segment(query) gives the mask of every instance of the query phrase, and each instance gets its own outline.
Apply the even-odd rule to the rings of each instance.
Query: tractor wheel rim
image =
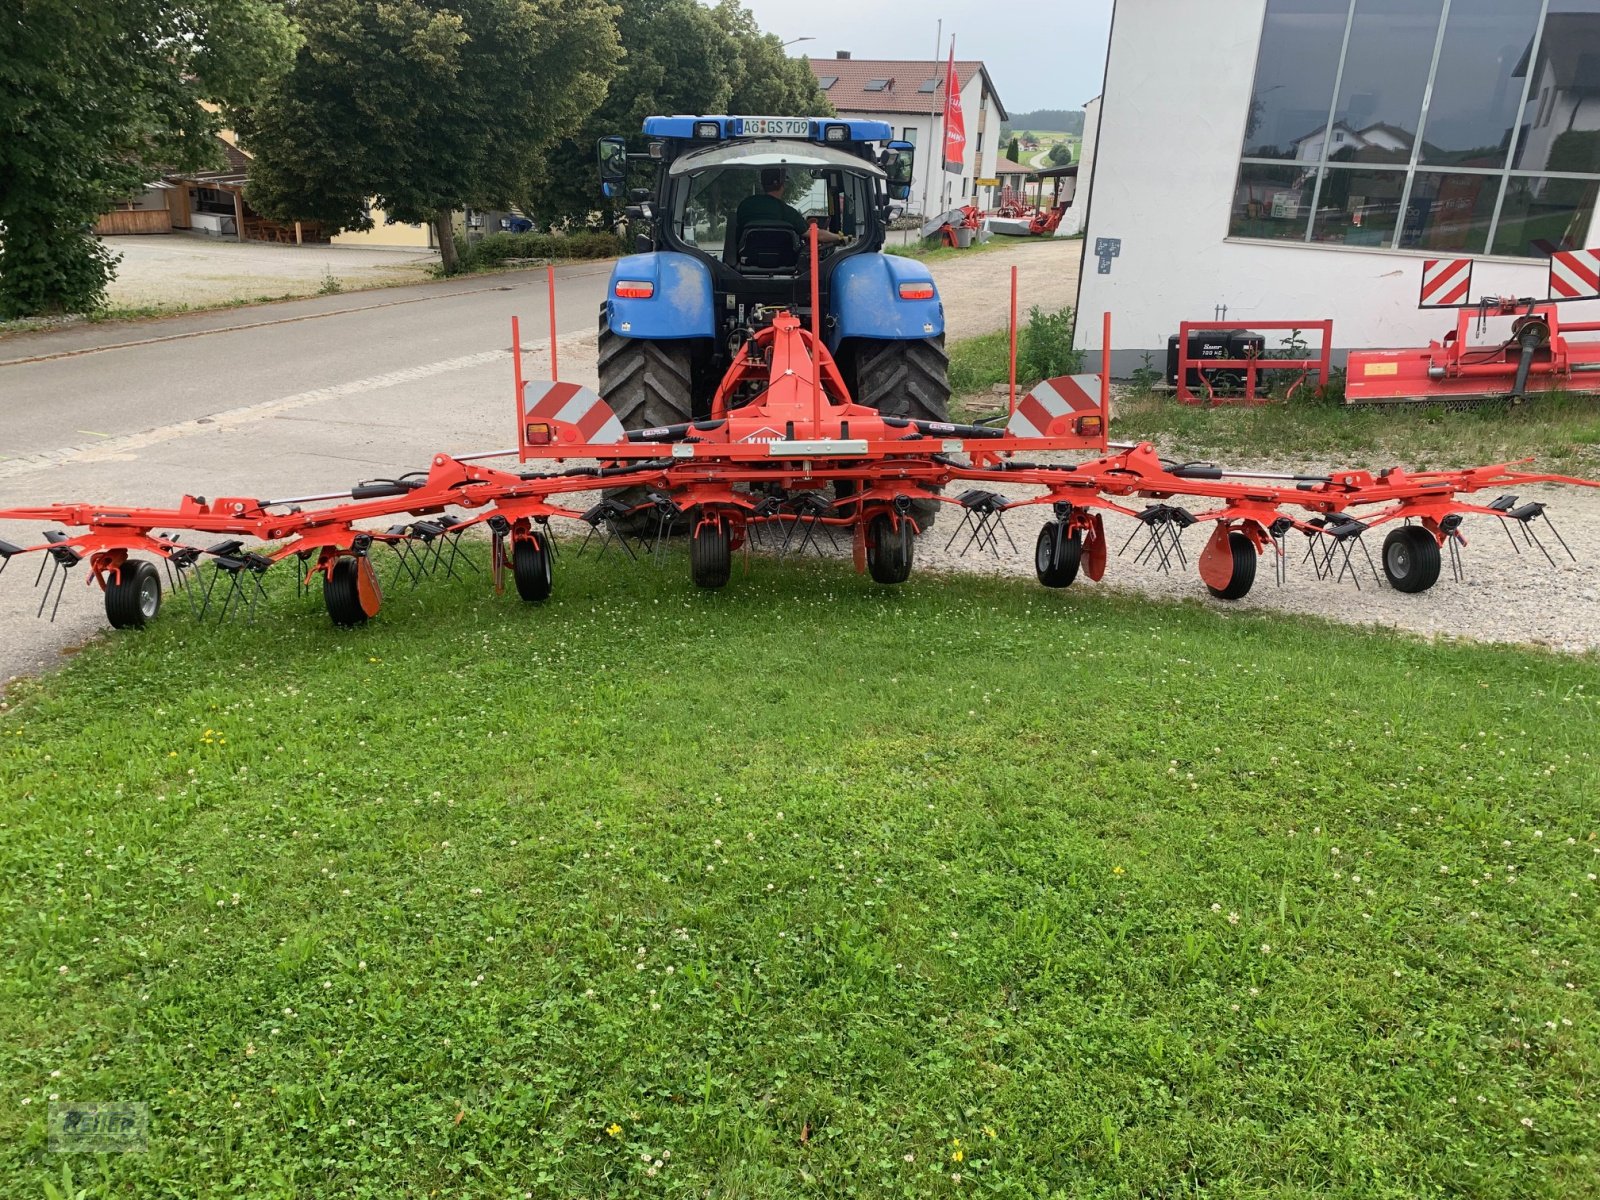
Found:
[[[153,577],[147,577],[141,581],[138,600],[140,612],[146,619],[153,618],[156,614],[159,603],[159,586],[157,580]]]

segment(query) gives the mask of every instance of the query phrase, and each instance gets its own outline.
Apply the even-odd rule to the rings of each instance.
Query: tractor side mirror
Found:
[[[600,138],[597,144],[600,183],[607,195],[612,195],[616,189],[625,184],[628,172],[627,148],[625,138],[618,136]]]
[[[886,172],[889,198],[895,200],[905,200],[909,198],[913,176],[915,148],[911,143],[902,141],[891,141],[880,156],[880,164]]]

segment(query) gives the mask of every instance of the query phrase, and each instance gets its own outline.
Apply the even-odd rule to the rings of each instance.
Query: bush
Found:
[[[556,260],[596,259],[614,257],[627,252],[624,240],[613,234],[595,230],[568,234],[522,233],[497,232],[486,236],[471,246],[461,248],[462,270],[476,270],[498,265],[508,261],[525,259]]]
[[[1047,314],[1037,305],[1031,309],[1027,325],[1020,331],[1018,351],[1018,380],[1032,381],[1077,373],[1082,370],[1083,355],[1073,348],[1075,313],[1071,306]]]

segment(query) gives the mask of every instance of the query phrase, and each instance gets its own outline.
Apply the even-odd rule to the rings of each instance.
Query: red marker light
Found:
[[[934,295],[934,285],[930,282],[915,282],[911,283],[900,283],[898,293],[902,300],[931,300]]]
[[[618,298],[652,298],[654,291],[653,282],[647,281],[619,280],[615,286],[615,293]]]

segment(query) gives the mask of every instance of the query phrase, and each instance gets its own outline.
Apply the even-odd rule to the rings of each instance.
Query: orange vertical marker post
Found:
[[[1012,265],[1011,272],[1009,334],[1009,390],[1008,413],[1015,415],[1017,403],[1016,389],[1017,375],[1017,322],[1018,266]]]
[[[519,318],[514,314],[511,318],[511,325],[513,345],[514,385],[517,420],[517,443],[520,450],[526,443],[525,385],[522,370],[522,358],[520,340]],[[519,452],[519,458],[523,457]]]
[[[547,265],[550,353],[550,379],[559,380],[559,372],[557,362],[556,296],[553,265]]]
[[[819,267],[819,241],[817,225],[813,221],[809,235],[810,271],[810,296],[812,313],[813,411],[813,437],[821,437],[821,426],[822,396],[820,378],[820,361],[821,353],[820,330]]]

